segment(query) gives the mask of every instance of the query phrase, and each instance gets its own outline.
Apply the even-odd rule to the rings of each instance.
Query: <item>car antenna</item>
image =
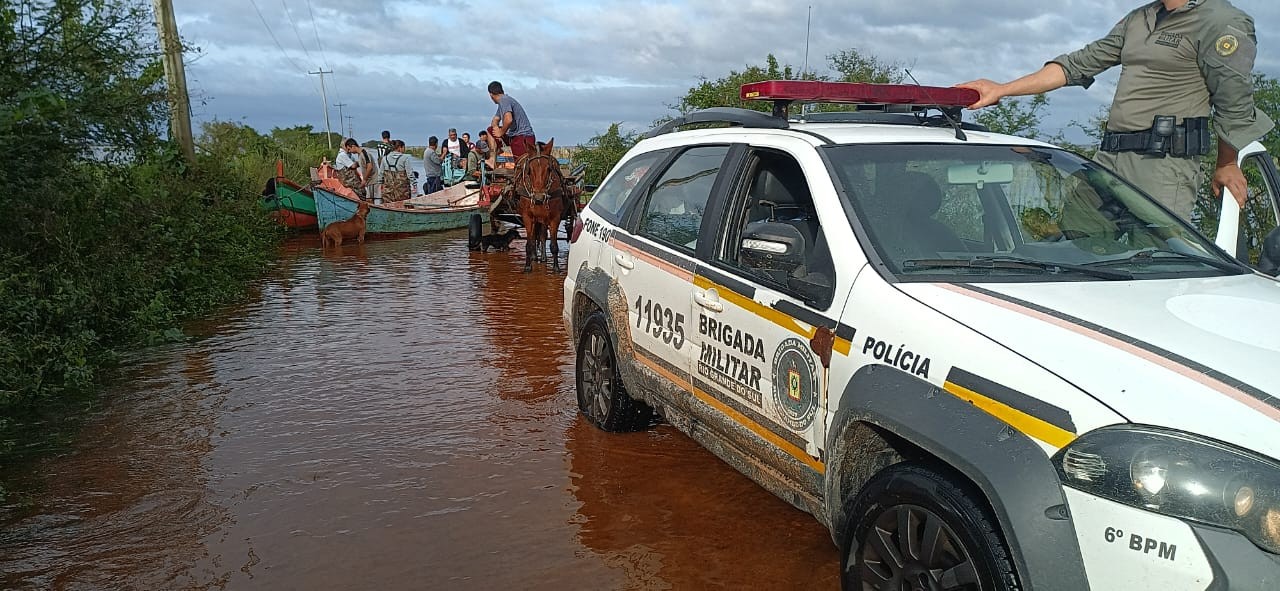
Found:
[[[948,108],[938,105],[938,109],[946,120],[954,130],[956,139],[962,141],[967,141],[967,136],[964,132],[958,117],[959,113],[959,107],[956,107],[956,117],[949,112]],[[929,94],[927,87],[921,85],[908,69],[904,67],[904,71],[911,81],[923,90],[930,101],[934,100]]]

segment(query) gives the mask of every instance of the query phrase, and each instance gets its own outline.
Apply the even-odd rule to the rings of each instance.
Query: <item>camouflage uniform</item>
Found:
[[[395,202],[407,200],[410,196],[410,181],[408,175],[410,160],[404,153],[394,151],[387,154],[382,161],[384,165],[382,178],[383,182],[382,197],[385,202]]]
[[[1275,126],[1269,117],[1254,107],[1252,71],[1257,50],[1253,19],[1226,0],[1190,0],[1184,6],[1157,19],[1163,4],[1159,0],[1130,12],[1105,37],[1077,51],[1053,59],[1066,73],[1067,85],[1090,86],[1096,75],[1116,65],[1123,65],[1107,125],[1108,132],[1136,132],[1150,129],[1156,115],[1175,116],[1179,125],[1186,118],[1214,115],[1213,128],[1219,139],[1239,150],[1267,134]],[[1159,200],[1182,218],[1189,220],[1203,176],[1200,156],[1147,155],[1140,152],[1098,152],[1095,159]]]

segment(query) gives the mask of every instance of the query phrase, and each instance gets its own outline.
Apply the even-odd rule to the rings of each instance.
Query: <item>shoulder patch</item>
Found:
[[[1215,48],[1218,54],[1224,57],[1230,56],[1236,52],[1239,47],[1239,39],[1234,35],[1229,34],[1219,37],[1215,43]]]

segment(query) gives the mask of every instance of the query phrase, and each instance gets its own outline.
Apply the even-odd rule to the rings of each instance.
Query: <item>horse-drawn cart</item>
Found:
[[[550,261],[555,271],[559,272],[558,250],[559,227],[563,225],[565,237],[570,237],[574,223],[582,206],[580,199],[583,192],[582,166],[572,170],[565,170],[568,166],[552,156],[553,142],[548,142],[514,162],[500,162],[495,170],[482,169],[480,183],[483,205],[486,201],[490,217],[490,233],[498,233],[500,220],[524,227],[526,241],[526,271],[530,270],[530,266],[535,257],[546,261],[545,249],[549,241],[552,253]],[[481,238],[482,228],[472,217],[470,244],[478,244]]]
[[[512,193],[514,189],[513,182],[520,172],[515,168],[503,168],[503,162],[499,162],[499,169],[484,171],[482,193],[489,197],[490,220],[493,232],[497,230],[499,220],[517,225],[523,225],[523,220],[517,209],[517,199]],[[561,195],[564,200],[564,219],[566,232],[570,231],[574,221],[584,205],[580,200],[583,193],[585,164],[570,169],[567,162],[556,161],[560,171]]]

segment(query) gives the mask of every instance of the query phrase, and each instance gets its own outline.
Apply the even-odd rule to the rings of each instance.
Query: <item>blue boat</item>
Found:
[[[487,208],[480,206],[480,190],[468,189],[464,185],[456,185],[442,191],[396,203],[371,204],[366,223],[366,234],[405,234],[467,228],[472,214],[481,214],[483,222],[488,220]],[[313,190],[319,227],[322,231],[328,224],[349,219],[353,216],[360,201],[355,197],[342,194],[350,191],[327,181]]]

